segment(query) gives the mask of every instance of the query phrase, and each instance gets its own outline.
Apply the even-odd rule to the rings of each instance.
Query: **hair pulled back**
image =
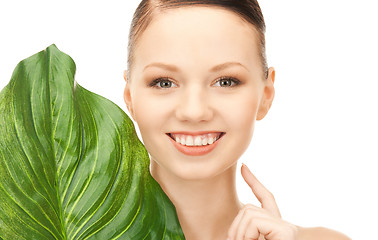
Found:
[[[239,15],[243,19],[254,26],[257,31],[259,39],[259,49],[263,70],[267,77],[268,69],[265,50],[265,30],[266,28],[264,18],[260,7],[257,0],[142,0],[135,11],[133,17],[129,33],[128,48],[128,57],[127,62],[128,74],[127,79],[130,80],[130,72],[132,68],[134,60],[134,52],[138,39],[149,25],[155,15],[162,12],[167,9],[172,9],[187,6],[194,6],[199,5],[211,7],[220,7],[233,12]]]

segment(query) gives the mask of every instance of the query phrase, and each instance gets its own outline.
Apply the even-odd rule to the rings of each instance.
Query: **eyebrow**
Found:
[[[210,69],[210,72],[215,72],[220,71],[227,68],[234,66],[240,66],[244,68],[248,71],[250,71],[244,65],[238,62],[226,62],[215,66]],[[157,67],[165,69],[169,71],[175,72],[179,72],[179,68],[177,66],[163,63],[161,62],[156,62],[154,63],[148,64],[148,65],[144,67],[143,71],[150,67]]]

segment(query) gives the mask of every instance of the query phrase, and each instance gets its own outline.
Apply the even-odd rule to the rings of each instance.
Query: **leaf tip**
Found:
[[[53,44],[52,44],[45,49],[48,50],[55,50],[59,51],[59,50],[55,44],[54,42]]]

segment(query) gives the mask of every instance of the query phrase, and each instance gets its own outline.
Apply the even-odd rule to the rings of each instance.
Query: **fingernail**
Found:
[[[248,166],[246,164],[242,163],[242,167],[243,166],[248,170],[249,170]]]
[[[245,164],[243,162],[243,165],[247,168],[245,169],[249,170],[249,167]]]

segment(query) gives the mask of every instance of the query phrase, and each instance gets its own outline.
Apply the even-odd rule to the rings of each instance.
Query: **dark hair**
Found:
[[[133,17],[130,29],[128,47],[128,58],[127,62],[128,66],[128,74],[127,79],[130,79],[130,72],[134,58],[134,51],[137,40],[143,32],[148,26],[151,21],[156,14],[167,9],[177,8],[183,6],[192,6],[199,5],[220,7],[232,11],[251,24],[256,28],[260,42],[259,48],[261,60],[265,77],[267,77],[268,71],[265,49],[265,27],[266,29],[264,18],[260,7],[257,0],[142,0],[136,10]]]

